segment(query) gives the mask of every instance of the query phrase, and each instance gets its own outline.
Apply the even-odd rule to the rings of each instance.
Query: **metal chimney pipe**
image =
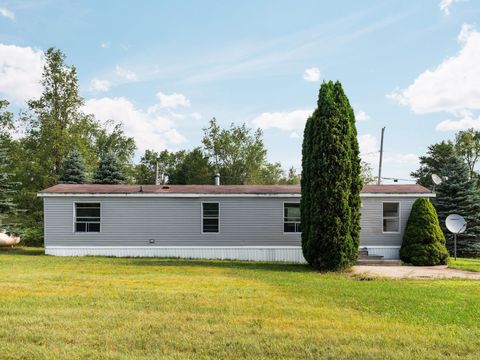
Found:
[[[214,176],[214,182],[216,186],[219,186],[220,184],[220,174],[218,173],[217,172]]]

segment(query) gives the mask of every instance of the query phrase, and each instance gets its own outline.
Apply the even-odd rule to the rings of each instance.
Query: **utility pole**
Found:
[[[383,153],[383,149],[384,137],[385,127],[383,127],[381,131],[381,140],[380,151],[379,166],[378,179],[377,184],[380,185],[381,185],[381,177],[382,167]]]
[[[157,160],[155,170],[155,185],[160,185],[159,178],[159,165]]]

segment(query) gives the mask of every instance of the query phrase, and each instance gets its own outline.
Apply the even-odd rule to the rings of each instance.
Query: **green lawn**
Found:
[[[450,268],[466,270],[478,272],[480,272],[480,259],[456,258],[458,259],[456,260],[450,257],[449,261],[449,265],[448,265]]]
[[[302,265],[270,264],[224,261],[196,261],[164,259],[66,258],[44,256],[42,250],[0,251],[0,358],[47,359],[113,358],[117,359],[150,358],[331,358],[393,358],[436,359],[449,356],[453,358],[478,358],[480,346],[480,282],[463,280],[375,280],[343,274],[319,274]]]

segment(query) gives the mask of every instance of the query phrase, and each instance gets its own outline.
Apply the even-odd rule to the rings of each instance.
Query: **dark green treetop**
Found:
[[[445,228],[445,220],[448,215],[454,213],[461,215],[467,220],[467,229],[465,233],[458,235],[457,240],[458,252],[460,256],[471,257],[480,257],[480,195],[476,185],[476,181],[470,177],[470,170],[463,160],[459,157],[453,155],[447,162],[440,173],[445,180],[436,188],[436,195],[435,204],[440,222],[440,225],[447,239],[447,248],[451,251],[453,248],[453,235]]]
[[[120,163],[115,153],[111,152],[107,152],[101,157],[98,169],[95,173],[93,179],[93,183],[98,184],[121,184],[125,182],[126,178],[123,173]]]
[[[65,159],[62,165],[62,170],[60,174],[59,181],[60,183],[71,184],[82,184],[86,182],[86,178],[84,162],[82,156],[78,150],[74,149],[68,155]]]

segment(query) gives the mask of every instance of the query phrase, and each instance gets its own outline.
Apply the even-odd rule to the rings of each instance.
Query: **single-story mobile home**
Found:
[[[93,255],[127,257],[170,257],[304,262],[301,248],[300,201],[300,186],[294,185],[133,185],[59,184],[41,191],[38,195],[44,199],[45,254],[60,256],[76,256]],[[433,192],[419,185],[366,185],[361,192],[361,248],[367,248],[369,254],[380,255],[387,259],[398,259],[404,230],[413,202],[420,197],[434,197]]]

